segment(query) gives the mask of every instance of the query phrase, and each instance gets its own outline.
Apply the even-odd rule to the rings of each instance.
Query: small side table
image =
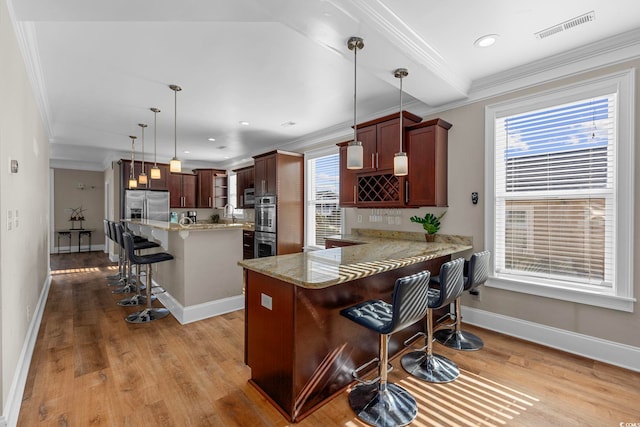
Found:
[[[71,253],[71,231],[57,231],[57,253],[60,254],[60,238],[62,237],[68,239],[68,250],[67,252]]]
[[[82,239],[84,236],[88,236],[89,242],[89,246],[88,251],[90,252],[91,250],[92,230],[82,230],[84,231],[79,231],[78,240],[78,252],[81,252],[81,243]]]

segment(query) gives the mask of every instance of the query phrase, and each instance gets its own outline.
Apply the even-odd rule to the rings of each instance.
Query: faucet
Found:
[[[188,225],[193,223],[192,219],[190,217],[186,216],[183,217],[179,219],[179,225]]]
[[[230,215],[232,219],[232,223],[234,223],[236,222],[235,211],[235,207],[231,204],[227,203],[224,207],[224,214],[223,214],[225,218],[228,218],[229,216]]]

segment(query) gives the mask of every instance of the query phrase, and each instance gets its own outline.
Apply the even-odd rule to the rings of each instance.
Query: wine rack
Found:
[[[382,203],[397,204],[401,202],[401,191],[400,178],[390,173],[388,174],[367,175],[358,177],[358,203],[374,203],[378,204]]]

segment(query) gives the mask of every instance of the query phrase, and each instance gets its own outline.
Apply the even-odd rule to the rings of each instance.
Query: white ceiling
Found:
[[[157,159],[167,163],[174,150],[174,93],[167,86],[176,83],[184,89],[177,94],[178,154],[188,168],[207,165],[226,168],[245,163],[249,157],[276,147],[298,151],[325,140],[348,139],[353,118],[353,53],[345,46],[350,35],[364,37],[365,48],[358,53],[358,122],[399,110],[399,83],[392,73],[395,68],[408,67],[409,75],[403,82],[407,110],[422,115],[441,109],[576,71],[640,55],[640,3],[636,0],[540,0],[533,2],[498,0],[250,0],[217,1],[189,0],[112,0],[104,3],[81,0],[9,0],[9,5],[51,142],[51,165],[101,170],[113,159],[130,156],[130,135],[137,135],[136,158],[141,156],[140,122],[149,125],[145,133],[146,160],[153,158],[153,107],[160,107],[157,126]],[[595,20],[540,40],[534,33],[594,10]],[[480,36],[492,33],[500,35],[495,45],[481,50],[472,44]],[[238,124],[245,119],[250,126]]]

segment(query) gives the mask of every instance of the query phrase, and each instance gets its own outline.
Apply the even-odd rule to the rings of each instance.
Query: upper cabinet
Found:
[[[254,177],[254,166],[250,166],[234,170],[233,170],[236,174],[236,195],[237,199],[235,202],[237,207],[242,209],[247,208],[254,208],[253,200],[245,201],[245,189],[250,188],[254,188],[255,184]]]
[[[197,208],[222,208],[228,203],[227,194],[227,176],[224,170],[212,169],[198,169],[194,171],[197,177]]]
[[[358,126],[358,139],[363,143],[364,161],[363,168],[358,170],[350,170],[346,168],[346,154],[348,142],[338,144],[340,148],[340,205],[344,207],[396,207],[447,206],[447,132],[452,125],[439,119],[421,123],[419,117],[407,112],[403,112],[403,151],[407,152],[409,163],[409,174],[405,177],[393,176],[393,158],[400,149],[400,121],[397,113]]]
[[[195,208],[197,205],[197,176],[193,174],[169,173],[168,179],[168,183],[170,195],[170,208]]]
[[[393,169],[393,161],[395,153],[399,151],[400,135],[400,120],[398,114],[393,114],[360,124],[358,124],[357,129],[358,140],[362,141],[363,149],[363,168],[358,172],[367,172],[388,170]],[[421,118],[406,111],[403,111],[403,123],[404,127],[420,122]]]
[[[137,189],[167,190],[168,190],[167,177],[169,172],[168,165],[164,164],[157,164],[161,171],[161,179],[157,180],[151,178],[151,171],[152,163],[145,162],[145,172],[148,178],[148,181],[146,185],[138,183]],[[121,159],[121,165],[122,177],[125,189],[127,186],[130,174],[131,164],[130,160]],[[137,179],[142,169],[142,165],[140,161],[134,161],[134,175]]]
[[[405,200],[407,206],[415,207],[424,206],[448,206],[448,130],[453,126],[449,123],[440,119],[434,119],[407,128],[406,150],[408,158],[409,175],[406,177]]]
[[[277,175],[276,170],[278,153],[273,153],[255,157],[254,158],[255,197],[266,195],[264,194],[276,194],[277,190]]]

